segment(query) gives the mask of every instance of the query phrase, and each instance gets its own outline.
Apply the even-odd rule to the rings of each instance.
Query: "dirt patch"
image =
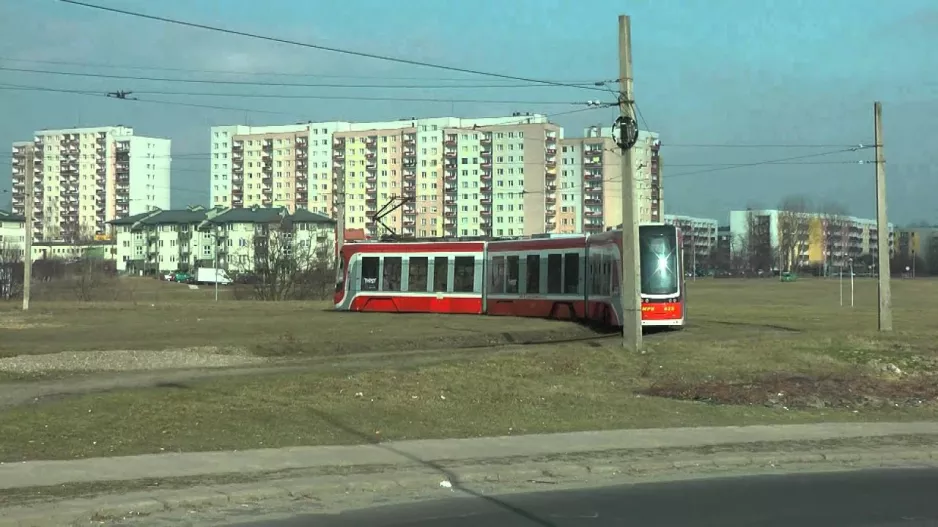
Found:
[[[891,378],[862,375],[835,375],[817,376],[777,373],[743,381],[714,380],[694,383],[681,381],[669,381],[659,382],[640,392],[644,395],[690,401],[696,401],[722,405],[756,405],[787,409],[828,408],[853,409],[896,407],[914,407],[938,403],[938,376],[920,376],[900,378]]]
[[[74,371],[78,372],[97,371],[125,371],[238,366],[265,363],[267,359],[216,348],[190,348],[160,351],[144,350],[116,350],[79,352],[73,351],[40,355],[22,355],[6,358],[0,358],[0,372],[27,374],[56,371]]]

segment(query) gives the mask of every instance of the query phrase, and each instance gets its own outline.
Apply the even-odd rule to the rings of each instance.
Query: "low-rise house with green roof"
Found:
[[[291,213],[287,208],[207,208],[196,206],[183,209],[151,211],[110,222],[116,230],[118,270],[138,274],[153,274],[159,272],[190,271],[200,267],[219,267],[234,273],[252,273],[259,267],[269,266],[272,259],[291,259],[302,267],[334,257],[335,221],[325,216],[302,209]]]

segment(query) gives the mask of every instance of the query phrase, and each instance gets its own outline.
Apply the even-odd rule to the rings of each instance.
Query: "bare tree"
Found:
[[[779,249],[783,267],[789,271],[797,267],[801,267],[804,263],[802,257],[809,244],[811,225],[810,202],[805,196],[790,196],[783,199],[778,208],[778,227]]]
[[[63,230],[63,241],[71,246],[72,250],[67,259],[65,268],[67,277],[77,300],[83,302],[98,300],[111,299],[115,295],[114,278],[111,267],[105,260],[89,250],[94,241],[94,229],[83,226],[75,226]]]
[[[832,201],[828,201],[821,205],[819,210],[823,243],[825,250],[825,275],[829,275],[835,267],[842,267],[847,257],[846,251],[849,234],[849,223],[847,209],[839,203]]]
[[[746,228],[745,233],[738,241],[737,257],[741,260],[747,272],[756,273],[772,269],[775,263],[771,237],[771,226],[769,217],[749,208],[746,215]]]
[[[306,229],[308,224],[295,225],[288,218],[275,223],[256,225],[253,239],[251,260],[252,276],[252,297],[257,300],[275,301],[321,299],[328,297],[334,286],[335,274],[333,262],[333,248],[329,237],[321,234],[314,229]]]
[[[6,241],[0,241],[0,297],[7,300],[22,295],[23,277],[23,272],[24,266],[21,249],[10,242]]]

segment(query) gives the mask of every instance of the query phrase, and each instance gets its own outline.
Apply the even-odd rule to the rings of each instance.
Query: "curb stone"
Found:
[[[424,499],[440,498],[439,483],[449,478],[433,468],[419,467],[381,473],[322,476],[170,490],[155,489],[118,495],[109,495],[0,509],[0,527],[45,527],[106,522],[182,510],[206,510],[222,506],[241,505],[269,500],[305,500],[316,506],[328,501],[342,502],[347,495],[383,493],[408,494],[407,498]],[[938,450],[922,449],[895,450],[887,447],[862,451],[847,450],[802,454],[772,454],[697,456],[691,459],[630,462],[628,457],[613,458],[598,456],[581,464],[561,463],[519,463],[513,467],[469,465],[445,469],[454,476],[453,487],[457,492],[464,486],[472,493],[498,493],[500,485],[525,483],[529,485],[548,484],[566,486],[579,484],[594,485],[639,482],[644,478],[667,479],[669,475],[680,476],[696,471],[713,474],[748,467],[772,468],[795,467],[811,470],[848,469],[861,464],[868,467],[938,466]]]

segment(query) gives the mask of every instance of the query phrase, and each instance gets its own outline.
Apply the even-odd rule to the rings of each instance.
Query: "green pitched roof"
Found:
[[[10,211],[0,210],[0,221],[19,222],[25,222],[25,217],[11,212]]]
[[[191,207],[186,209],[164,210],[157,210],[139,214],[125,218],[111,221],[111,225],[155,225],[178,224],[198,224],[206,221],[219,224],[238,223],[272,223],[287,219],[294,222],[307,223],[334,224],[335,221],[323,215],[301,209],[290,215],[286,208],[281,207],[223,208],[207,209],[200,207]]]

